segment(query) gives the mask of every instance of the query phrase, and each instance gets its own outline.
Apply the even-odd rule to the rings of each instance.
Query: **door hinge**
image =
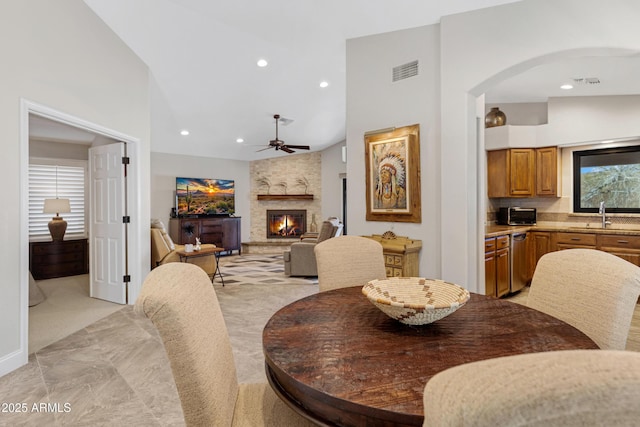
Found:
[[[124,156],[123,158],[122,156],[122,164],[127,165],[130,163],[130,158],[128,156]]]
[[[123,216],[123,223],[125,224],[129,224],[130,222],[130,216]]]
[[[124,275],[123,278],[123,282],[128,283],[131,281],[131,276],[129,275]]]

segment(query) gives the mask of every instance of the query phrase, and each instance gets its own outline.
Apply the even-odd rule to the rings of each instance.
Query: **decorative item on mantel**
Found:
[[[492,107],[490,111],[486,114],[485,119],[485,127],[488,128],[506,125],[507,121],[507,117],[506,117],[505,113],[500,110],[499,107]]]
[[[270,194],[271,183],[269,179],[265,177],[261,177],[257,179],[256,182],[260,187],[267,187],[267,194]]]
[[[312,214],[312,220],[309,228],[309,232],[316,233],[317,231],[317,227],[316,218],[315,214]]]
[[[303,176],[302,177],[297,179],[297,184],[303,187],[304,187],[304,194],[307,194],[308,192],[309,182],[307,178]]]

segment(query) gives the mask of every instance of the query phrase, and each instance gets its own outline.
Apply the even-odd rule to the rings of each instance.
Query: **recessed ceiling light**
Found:
[[[265,59],[260,59],[257,61],[257,65],[260,67],[265,67],[269,64],[268,63]]]
[[[319,85],[321,88],[325,88],[329,86],[329,83],[326,81],[321,81]]]
[[[190,132],[188,130],[184,129],[185,130],[181,130],[180,133],[181,135],[185,136],[189,135]]]
[[[612,143],[615,141],[613,140],[604,140],[600,142],[604,144]]]
[[[568,90],[573,89],[573,85],[569,84],[564,84],[559,87],[564,90]]]
[[[242,138],[237,138],[236,141],[238,143],[243,143],[244,141],[244,139]]]

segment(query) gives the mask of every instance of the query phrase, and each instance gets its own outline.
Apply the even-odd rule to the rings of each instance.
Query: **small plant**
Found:
[[[283,181],[282,181],[277,184],[276,185],[283,188],[283,194],[287,195],[287,190],[288,186],[287,182]]]
[[[296,180],[296,182],[299,186],[304,187],[304,194],[307,194],[309,185],[309,181],[306,177],[302,176]]]
[[[266,187],[267,189],[267,194],[270,194],[271,182],[268,178],[264,177],[260,177],[258,178],[257,178],[256,182],[259,187]]]

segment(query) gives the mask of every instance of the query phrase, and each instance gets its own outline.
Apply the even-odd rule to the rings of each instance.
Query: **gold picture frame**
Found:
[[[365,138],[366,180],[366,221],[409,222],[421,223],[420,176],[420,151],[419,124],[386,131],[366,133]]]

